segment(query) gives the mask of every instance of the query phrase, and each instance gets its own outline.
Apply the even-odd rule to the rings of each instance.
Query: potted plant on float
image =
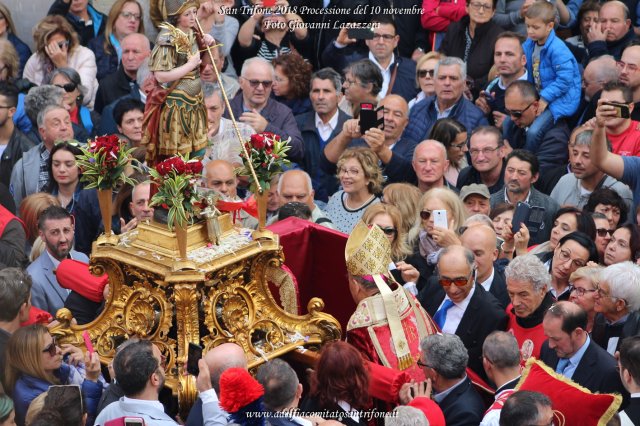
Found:
[[[113,190],[125,183],[135,185],[136,183],[125,174],[126,167],[130,165],[130,159],[135,148],[127,149],[126,142],[120,139],[115,135],[107,135],[98,137],[84,145],[78,146],[82,153],[75,159],[82,172],[81,180],[86,183],[85,189],[97,188],[98,199],[105,232],[104,236],[98,237],[98,244],[117,244],[117,238],[112,232],[111,226]]]
[[[149,171],[151,175],[153,184],[157,187],[157,192],[152,196],[150,205],[167,211],[166,222],[170,230],[175,230],[181,259],[187,259],[187,226],[193,222],[195,208],[200,206],[200,199],[196,190],[196,184],[203,167],[202,162],[198,159],[188,160],[180,154],[162,161]]]
[[[287,152],[290,148],[290,138],[283,141],[278,135],[268,132],[262,132],[251,136],[249,141],[245,142],[241,153],[240,154],[244,165],[236,170],[237,175],[247,176],[249,181],[250,191],[254,194],[258,207],[258,217],[259,223],[257,237],[265,236],[266,214],[267,210],[268,194],[271,180],[278,174],[282,173],[284,168],[291,164],[287,157]]]

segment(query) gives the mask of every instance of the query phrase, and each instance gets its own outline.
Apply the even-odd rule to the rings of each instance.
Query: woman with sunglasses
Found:
[[[338,160],[337,165],[338,177],[342,189],[331,196],[327,204],[326,212],[328,216],[339,231],[349,234],[360,219],[368,206],[381,202],[378,196],[382,189],[383,176],[379,166],[377,157],[369,148],[359,147],[345,150]]]
[[[486,86],[489,72],[493,64],[494,46],[497,38],[504,30],[492,20],[495,13],[496,0],[466,0],[466,6],[467,16],[462,17],[459,21],[451,24],[448,28],[439,50],[445,55],[461,58],[467,65],[467,76],[474,82],[471,88],[475,99],[480,89]]]
[[[50,84],[64,89],[63,102],[64,106],[68,109],[72,123],[84,129],[89,137],[95,136],[95,133],[100,120],[99,114],[83,105],[83,100],[86,93],[86,89],[81,83],[80,75],[73,69],[69,68],[56,68],[50,75],[45,84]]]
[[[377,225],[384,233],[391,245],[391,256],[395,266],[391,271],[398,282],[402,283],[405,288],[413,294],[417,295],[418,289],[417,285],[420,275],[416,267],[407,262],[407,257],[411,255],[412,251],[406,240],[406,234],[402,227],[402,217],[399,209],[392,205],[380,203],[372,205],[366,209],[362,217],[363,222],[369,225]]]
[[[430,132],[428,139],[436,140],[442,143],[447,149],[447,157],[449,161],[449,166],[445,171],[444,176],[451,186],[456,186],[460,170],[468,166],[466,154],[468,152],[467,139],[468,134],[464,125],[457,120],[452,118],[444,118],[436,121]]]
[[[417,252],[427,266],[426,268],[421,268],[421,274],[427,279],[432,273],[437,263],[440,250],[445,247],[452,245],[460,245],[458,230],[463,224],[466,218],[466,211],[462,202],[454,192],[445,188],[436,188],[428,191],[422,196],[421,203],[421,210],[418,218],[422,224],[422,229],[419,234],[419,238]],[[434,225],[435,210],[445,210],[448,224],[447,228]]]
[[[438,62],[443,56],[439,52],[431,51],[421,56],[418,60],[416,66],[416,83],[420,91],[415,98],[410,101],[408,105],[410,110],[415,104],[428,97],[435,95],[435,78],[434,80],[435,67]]]
[[[578,269],[571,274],[569,279],[572,288],[569,300],[584,309],[587,313],[588,319],[586,332],[591,332],[593,326],[596,313],[595,308],[595,300],[599,282],[600,272],[604,269],[600,266],[585,266]]]
[[[127,35],[134,33],[144,34],[144,17],[143,8],[137,0],[116,0],[113,4],[109,12],[104,33],[92,39],[88,44],[88,48],[94,52],[98,68],[97,75],[97,79],[100,80],[106,76],[113,73],[117,70],[122,58],[122,51],[120,43]]]
[[[36,85],[40,85],[49,80],[52,73],[56,68],[72,68],[80,75],[81,83],[86,89],[86,95],[83,100],[83,104],[92,109],[98,86],[96,76],[97,70],[94,53],[79,43],[76,33],[68,22],[62,16],[52,15],[46,17],[37,24],[33,34],[36,50],[26,63],[23,76]]]
[[[640,257],[640,232],[635,224],[625,224],[614,231],[605,250],[603,264],[608,266],[626,261],[636,262]]]
[[[10,11],[7,6],[0,2],[0,39],[9,41],[13,46],[19,56],[19,67],[15,69],[17,77],[21,77],[25,65],[32,53],[31,49],[21,39],[17,37],[14,23]]]
[[[6,389],[14,400],[16,413],[16,422],[19,426],[24,424],[25,415],[32,400],[42,393],[48,390],[51,385],[70,384],[80,385],[87,405],[88,419],[86,424],[92,424],[102,392],[104,380],[101,376],[100,360],[96,352],[89,359],[89,353],[84,354],[82,350],[73,346],[65,344],[60,347],[44,325],[35,324],[23,327],[14,332],[8,342],[6,349],[5,383]]]

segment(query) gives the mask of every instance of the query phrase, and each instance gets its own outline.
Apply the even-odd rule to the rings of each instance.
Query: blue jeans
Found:
[[[548,107],[544,112],[537,117],[529,127],[527,131],[525,149],[533,153],[537,153],[539,146],[548,130],[554,126],[554,119],[552,114]]]

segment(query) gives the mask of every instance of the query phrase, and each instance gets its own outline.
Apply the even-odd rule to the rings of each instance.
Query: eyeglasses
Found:
[[[474,275],[472,270],[469,275],[466,277],[455,278],[453,279],[444,277],[440,277],[439,280],[439,284],[443,287],[451,287],[449,286],[454,285],[457,287],[462,287],[466,286],[469,282],[470,278]]]
[[[341,168],[337,171],[339,175],[343,175],[357,177],[360,173],[361,172],[357,169],[349,169]]]
[[[531,103],[526,107],[522,110],[518,111],[517,110],[513,111],[505,108],[505,113],[510,116],[516,119],[517,119],[521,118],[524,113],[537,101],[534,101]]]
[[[629,72],[634,73],[640,68],[638,65],[626,63],[622,61],[617,61],[616,64],[620,71],[623,71],[626,67]]]
[[[50,357],[54,357],[56,355],[57,351],[56,339],[53,335],[52,338],[52,342],[48,345],[42,350],[42,353],[48,353]]]
[[[71,43],[67,40],[59,42],[57,44],[60,49],[67,48],[68,48],[70,44]]]
[[[573,287],[571,291],[571,292],[575,292],[578,296],[583,297],[586,293],[590,293],[597,292],[597,290],[596,289],[590,290],[580,287]]]
[[[485,156],[489,155],[492,153],[497,151],[502,146],[496,146],[498,147],[490,148],[485,148],[481,149],[473,148],[475,149],[470,149],[469,152],[471,156],[476,156],[480,153],[481,153]]]
[[[616,300],[622,300],[627,306],[627,301],[624,299],[612,296],[610,294],[603,292],[605,291],[601,289],[603,288],[598,288],[596,291],[598,297],[601,298],[608,298]]]
[[[54,85],[65,90],[65,92],[70,93],[77,89],[77,85],[74,83],[68,83],[66,84],[61,85],[59,84]]]
[[[255,89],[256,88],[261,84],[265,89],[269,89],[272,85],[273,82],[269,80],[262,81],[258,80],[252,80],[244,79],[249,82],[250,86]]]
[[[587,261],[582,259],[572,259],[571,256],[571,252],[567,250],[563,249],[560,249],[558,253],[558,260],[563,263],[570,261],[575,267],[579,268],[585,266]]]
[[[130,12],[120,12],[120,16],[127,20],[134,19],[132,20],[138,21],[141,19],[141,15],[139,14],[134,13]]]
[[[395,35],[385,34],[374,34],[372,38],[374,40],[382,39],[385,41],[389,41],[393,40],[396,36]]]
[[[420,360],[419,359],[416,363],[419,367],[426,368],[434,368],[429,365],[424,363]]]
[[[473,10],[478,11],[484,10],[489,11],[490,11],[493,9],[492,5],[483,4],[481,3],[472,2],[468,4]]]
[[[388,236],[395,235],[397,234],[397,229],[392,227],[380,227],[379,225],[379,227],[383,232],[384,234]]]
[[[598,236],[600,237],[604,237],[608,234],[611,237],[615,231],[616,230],[602,228],[598,228],[596,231]]]
[[[429,77],[433,78],[435,74],[435,70],[433,69],[422,69],[417,71],[417,74],[419,78],[424,78],[428,75]]]
[[[420,216],[422,220],[429,220],[430,216],[431,216],[432,212],[428,210],[423,210],[420,212]]]
[[[345,79],[344,84],[346,87],[350,87],[350,86],[358,84],[358,85],[362,85],[361,83],[356,80],[353,80]]]

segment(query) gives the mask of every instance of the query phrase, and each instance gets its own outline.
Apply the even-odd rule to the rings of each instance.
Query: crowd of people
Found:
[[[163,0],[145,7],[137,0],[118,0],[102,12],[87,0],[55,0],[33,29],[33,40],[19,39],[10,8],[0,3],[0,368],[0,425],[104,425],[121,416],[140,417],[148,424],[220,425],[242,421],[233,387],[258,388],[264,420],[273,425],[361,424],[524,425],[553,423],[555,405],[551,391],[514,390],[530,357],[541,360],[559,376],[594,393],[618,393],[624,398],[611,424],[640,424],[640,171],[640,5],[637,1],[443,0],[290,1],[230,0]],[[147,165],[159,156],[189,153],[204,160],[202,184],[230,202],[248,200],[247,180],[235,174],[242,161],[241,138],[268,131],[289,140],[291,167],[271,181],[267,208],[269,224],[294,216],[358,239],[366,228],[381,231],[388,256],[374,272],[348,263],[350,292],[357,307],[345,331],[346,341],[326,345],[309,377],[282,360],[268,361],[250,378],[242,348],[229,342],[204,353],[196,383],[199,396],[187,418],[181,419],[161,395],[166,370],[161,349],[135,337],[120,345],[107,377],[96,355],[56,341],[45,325],[65,306],[82,325],[98,317],[110,288],[70,262],[88,262],[93,243],[104,229],[96,189],[86,189],[76,159],[82,145],[98,135],[117,134],[133,151],[131,183],[114,191],[112,230],[125,233],[153,216]],[[374,365],[405,372],[411,380],[385,399],[375,389]],[[95,297],[87,297],[69,286],[70,277],[95,283]],[[235,215],[240,226],[255,229],[258,221],[244,210]],[[378,124],[361,121],[362,108],[377,110]],[[389,415],[373,420],[368,414],[373,408]],[[349,32],[349,25],[368,30]],[[181,33],[189,44],[179,46]]]

